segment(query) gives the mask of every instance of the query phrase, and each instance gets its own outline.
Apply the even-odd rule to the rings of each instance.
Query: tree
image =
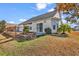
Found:
[[[79,18],[79,4],[75,3],[58,3],[57,5],[57,9],[60,15],[61,21],[62,19],[62,14],[68,14],[66,15],[70,14],[71,17],[68,19],[68,18],[65,20],[72,20],[71,22],[73,22],[77,20],[73,20],[71,18],[75,18],[75,17]],[[71,12],[75,11],[74,12],[74,13]],[[69,16],[68,15],[68,17],[69,17]]]
[[[74,24],[72,23],[77,23],[77,20],[74,18],[72,18],[68,16],[64,19],[68,22],[66,23]]]
[[[60,33],[65,34],[67,32],[71,33],[69,32],[71,32],[71,27],[67,24],[61,24],[59,28],[58,27],[58,32],[62,32]]]
[[[3,20],[1,21],[0,22],[0,33],[4,31],[6,26],[6,22],[7,21]]]
[[[77,11],[78,11],[79,7],[79,5],[76,3],[58,3],[57,6],[57,10],[60,11],[65,11],[65,12],[73,9]]]
[[[66,31],[69,32],[71,31],[71,29],[69,25],[68,24],[76,23],[74,24],[76,24],[79,17],[79,4],[77,3],[58,3],[57,5],[57,9],[60,15],[61,21],[62,19],[62,17],[65,13],[67,17],[65,17],[65,19],[67,22],[67,24],[63,24],[62,20],[61,23],[61,24],[58,30],[60,32],[65,33]]]

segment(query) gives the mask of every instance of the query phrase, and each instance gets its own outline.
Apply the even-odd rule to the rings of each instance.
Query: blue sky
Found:
[[[48,3],[41,3],[43,4],[39,3],[24,3],[26,4],[22,3],[3,3],[5,4],[1,3],[3,4],[0,3],[0,20],[5,20],[10,23],[13,23],[17,24],[27,20],[32,17],[42,14],[52,11],[53,11],[56,6],[56,4]]]

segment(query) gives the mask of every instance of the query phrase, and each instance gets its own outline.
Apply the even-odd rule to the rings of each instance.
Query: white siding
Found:
[[[48,18],[46,19],[35,21],[32,22],[32,25],[29,26],[32,26],[32,30],[29,31],[36,32],[37,32],[37,24],[39,23],[43,23],[43,33],[45,33],[44,29],[45,31],[45,28],[51,28],[52,29],[52,33],[58,32],[57,31],[57,26],[55,31],[54,29],[53,31],[53,26],[52,25],[57,23],[58,25],[58,21],[54,21],[54,18],[53,20],[52,18],[53,22],[52,20],[51,22],[51,18]]]
[[[23,27],[23,25],[19,25],[18,28],[19,28],[18,31],[23,32],[24,25]]]
[[[59,18],[60,20],[60,15],[58,11],[57,12],[53,17],[54,18]]]
[[[51,19],[51,25],[52,33],[56,33],[58,28],[59,22],[59,20],[57,20]],[[53,27],[55,24],[55,29],[53,29]]]
[[[56,33],[58,28],[57,25],[56,27],[55,31],[54,29],[53,31],[53,26],[51,25],[56,25],[58,24],[59,27],[60,23],[61,25],[60,20],[53,19],[55,18],[59,18],[60,19],[59,13],[57,12],[53,17],[52,19],[52,17],[43,19],[38,20],[38,19],[34,21],[32,21],[32,24],[30,24],[26,25],[30,27],[31,25],[32,29],[32,30],[29,31],[32,32],[37,32],[37,24],[39,23],[43,23],[43,33],[45,33],[45,30],[44,32],[45,28],[51,28],[52,29],[52,33]]]

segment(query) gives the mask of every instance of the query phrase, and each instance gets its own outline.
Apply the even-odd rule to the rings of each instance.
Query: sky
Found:
[[[0,3],[0,20],[4,20],[8,22],[9,23],[18,24],[27,20],[28,20],[33,17],[43,14],[48,12],[53,11],[56,6],[56,4],[50,3]]]

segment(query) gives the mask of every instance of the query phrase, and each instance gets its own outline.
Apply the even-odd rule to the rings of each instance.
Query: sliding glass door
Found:
[[[37,26],[37,32],[43,32],[43,23],[38,23]]]

